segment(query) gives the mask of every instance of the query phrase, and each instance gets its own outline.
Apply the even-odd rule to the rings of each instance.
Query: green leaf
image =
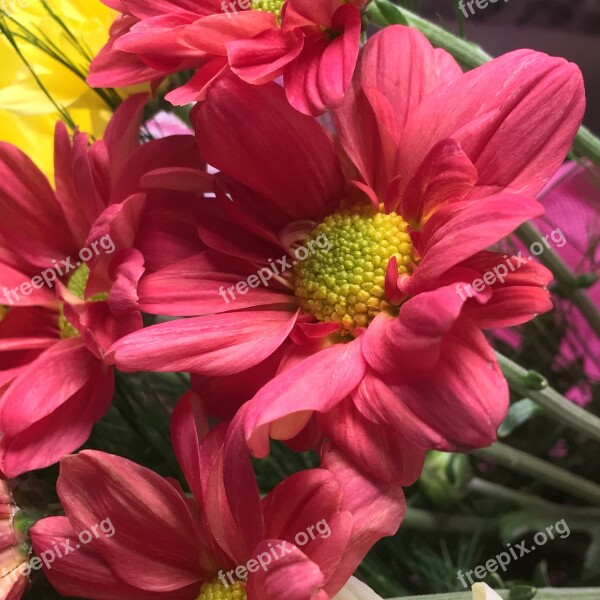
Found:
[[[497,433],[500,438],[504,438],[508,436],[516,429],[538,414],[542,412],[541,408],[529,398],[525,398],[512,404],[504,421],[500,426]]]

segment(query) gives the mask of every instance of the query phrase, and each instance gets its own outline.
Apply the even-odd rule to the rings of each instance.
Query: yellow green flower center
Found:
[[[234,584],[228,585],[223,584],[221,580],[217,577],[212,581],[203,584],[197,600],[246,600],[245,582],[237,581]]]
[[[413,263],[413,249],[407,223],[395,212],[387,214],[368,208],[339,211],[329,216],[311,232],[310,237],[303,245],[314,250],[305,260],[297,262],[295,269],[295,293],[301,307],[319,320],[340,323],[341,333],[347,333],[358,327],[366,327],[376,315],[392,307],[385,297],[385,275],[389,260],[393,257],[397,258],[398,274],[410,274]],[[328,243],[325,249],[315,243],[320,236],[321,241],[325,235]]]
[[[83,262],[73,273],[70,277],[67,284],[67,289],[74,295],[80,299],[84,300],[85,291],[90,273],[89,267]],[[61,305],[59,315],[59,327],[61,334],[61,338],[64,339],[79,336],[78,330],[72,326],[65,316],[64,311],[64,305]],[[86,300],[91,302],[104,301],[108,299],[108,293],[102,292],[92,296]]]
[[[281,13],[283,4],[285,0],[252,0],[251,4],[251,8],[258,11],[269,12],[275,15],[279,20],[281,17]]]

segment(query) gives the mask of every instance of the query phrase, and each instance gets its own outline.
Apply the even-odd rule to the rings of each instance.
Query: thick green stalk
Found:
[[[367,13],[371,22],[382,27],[394,24],[406,24],[418,29],[429,39],[434,46],[442,48],[448,51],[462,64],[468,68],[475,68],[492,59],[492,57],[476,45],[467,41],[424,19],[404,8],[399,7],[389,0],[372,0],[367,8]],[[578,153],[586,156],[600,165],[600,140],[584,127],[581,127],[574,141],[574,150]]]
[[[501,368],[509,384],[510,388],[523,396],[531,399],[541,407],[546,415],[555,420],[584,434],[594,440],[600,442],[600,418],[573,403],[548,385],[544,377],[535,371],[527,370],[500,353],[496,353]]]
[[[564,518],[591,519],[600,521],[600,508],[558,504],[520,490],[513,489],[491,481],[480,479],[482,478],[474,477],[467,484],[466,489],[470,492],[487,496],[494,499],[517,505],[524,508],[536,509],[540,509],[544,511],[544,515],[555,514]]]
[[[494,521],[475,516],[436,513],[421,509],[408,507],[402,526],[408,529],[444,533],[467,533],[471,534],[475,532],[487,533],[495,531],[497,527]]]
[[[594,505],[600,505],[600,485],[586,479],[529,454],[501,443],[496,443],[489,447],[471,452],[471,454],[480,458],[488,459],[500,465],[522,474],[533,478],[545,484],[561,490],[572,496],[583,500]]]

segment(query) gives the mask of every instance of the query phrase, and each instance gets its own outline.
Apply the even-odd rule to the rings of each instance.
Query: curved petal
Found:
[[[432,291],[419,294],[405,302],[400,308],[398,317],[393,318],[385,313],[378,315],[369,326],[362,339],[362,352],[371,367],[380,373],[396,376],[409,376],[431,368],[438,359],[444,335],[451,329],[461,313],[463,302],[453,286],[445,286]]]
[[[120,579],[133,586],[147,591],[168,592],[196,583],[200,579],[194,521],[184,500],[171,484],[153,472],[126,459],[96,451],[85,451],[77,455],[62,459],[57,491],[68,517],[76,532],[87,530],[93,525],[109,518],[115,530],[115,535],[110,537],[102,536],[91,542],[90,547],[97,551]],[[94,487],[88,484],[94,480]]]
[[[319,219],[328,204],[339,201],[344,191],[344,179],[332,140],[318,122],[295,111],[286,100],[283,90],[275,82],[259,86],[249,85],[232,76],[223,78],[214,84],[209,93],[209,101],[201,105],[196,115],[196,132],[201,154],[208,163],[258,192],[292,220]],[[251,121],[245,117],[249,114],[253,115]]]
[[[80,338],[72,338],[57,342],[42,354],[16,379],[2,397],[2,410],[0,414],[0,428],[5,435],[15,435],[54,412],[71,397],[82,389],[98,372],[98,361],[87,349]]]
[[[429,287],[446,271],[460,262],[492,245],[513,231],[524,222],[543,213],[543,207],[531,198],[506,194],[501,194],[473,201],[468,200],[452,203],[441,208],[426,222],[416,248],[423,259],[402,288],[405,293],[414,294]]]
[[[110,350],[119,369],[130,371],[188,371],[209,375],[227,375],[245,370],[267,358],[285,341],[295,323],[296,315],[281,311],[258,311],[254,312],[233,312],[172,321],[149,327],[129,335],[117,342]]]
[[[397,402],[402,402],[419,419],[426,423],[431,432],[423,428],[416,443],[445,451],[462,451],[491,445],[496,439],[496,431],[504,418],[508,407],[508,388],[493,351],[479,329],[469,321],[463,319],[444,340],[440,360],[425,378],[403,385],[390,384],[390,388]],[[423,441],[423,435],[429,439]],[[388,411],[393,409],[388,405]]]
[[[143,278],[139,284],[140,307],[143,311],[153,314],[162,314],[176,316],[187,316],[227,312],[233,309],[240,309],[287,303],[294,303],[294,298],[287,289],[283,291],[261,286],[258,280],[256,265],[209,250],[203,253],[178,262]],[[250,287],[247,282],[253,274],[259,287]]]
[[[96,421],[103,417],[110,406],[114,390],[114,373],[112,369],[103,367],[100,362],[96,361],[97,370],[83,388],[64,401],[59,407],[45,417],[35,421],[32,425],[12,436],[5,436],[0,443],[0,453],[2,461],[2,472],[8,477],[14,477],[28,471],[47,467],[55,463],[68,453],[72,452],[86,442]]]
[[[432,92],[410,116],[399,151],[398,171],[408,179],[416,170],[431,148],[442,139],[451,137],[459,143],[479,173],[477,197],[498,193],[507,188],[514,192],[534,196],[556,171],[564,159],[583,117],[585,100],[582,76],[577,66],[564,60],[529,50],[519,50],[504,55],[457,78]]]
[[[285,66],[296,58],[302,50],[304,41],[303,36],[298,32],[291,32],[284,34],[278,29],[270,29],[250,39],[228,42],[227,47],[228,60],[232,70],[235,74],[248,83],[261,84],[272,80],[280,74]]]
[[[331,575],[324,588],[330,597],[336,594],[345,584],[372,546],[383,537],[393,535],[398,529],[406,511],[406,504],[401,487],[382,484],[371,479],[358,470],[335,449],[326,447],[322,459],[323,466],[333,473],[337,479],[342,492],[342,510],[349,511],[353,517],[353,526],[349,543],[335,572]]]
[[[164,600],[164,593],[143,591],[122,581],[111,569],[107,563],[93,547],[88,545],[81,545],[77,534],[66,517],[50,517],[37,522],[30,530],[31,539],[37,556],[54,557],[54,561],[43,567],[44,573],[58,593],[62,595],[79,597],[85,595],[100,600],[121,600],[125,598],[132,600]],[[197,594],[199,585],[170,592],[169,597],[175,600],[189,600]],[[56,547],[62,555],[57,558]],[[72,547],[72,551],[64,550]]]
[[[552,273],[545,267],[532,261],[532,257],[509,256],[493,252],[484,252],[463,263],[464,266],[475,270],[477,279],[483,279],[483,283],[491,289],[492,293],[490,298],[485,304],[466,298],[470,293],[469,287],[462,286],[463,295],[467,300],[463,312],[480,327],[485,328],[515,326],[530,320],[536,316],[552,309],[552,303],[547,286],[552,280]]]
[[[426,96],[443,83],[460,76],[462,72],[457,63],[443,50],[435,50],[423,35],[415,29],[401,26],[391,26],[383,29],[370,39],[361,54],[353,81],[343,103],[334,113],[336,125],[344,149],[357,167],[366,181],[382,198],[394,174],[392,170],[401,133],[409,118]]]
[[[259,569],[256,573],[250,573],[247,581],[246,592],[248,600],[279,600],[284,597],[290,600],[304,600],[308,598],[315,598],[324,581],[324,577],[318,566],[312,562],[301,550],[297,549],[272,562],[268,570]],[[282,543],[282,539],[263,540],[255,549],[252,556],[258,556],[263,553],[269,555],[270,548]]]
[[[410,181],[404,193],[400,198],[398,208],[398,201],[389,203],[388,210],[392,211],[399,208],[399,212],[405,220],[417,228],[437,209],[444,204],[454,201],[463,200],[476,184],[478,177],[477,171],[460,146],[455,140],[447,139],[440,142],[434,146]]]
[[[366,365],[361,352],[360,339],[356,339],[351,342],[336,344],[313,354],[284,371],[262,388],[246,407],[244,418],[246,434],[254,454],[258,456],[265,456],[269,450],[269,434],[276,439],[290,439],[301,431],[313,411],[325,412],[331,409],[352,391],[360,381],[366,370]]]
[[[35,164],[20,149],[0,141],[0,201],[2,205],[2,219],[0,223],[0,234],[6,241],[12,252],[31,265],[44,269],[52,265],[52,260],[70,255],[77,246],[59,203],[48,181]]]
[[[383,420],[379,419],[377,424],[369,420],[358,411],[350,397],[328,412],[318,416],[318,424],[326,436],[350,461],[371,478],[382,482],[397,485],[412,485],[420,475],[425,457],[425,448],[414,444]],[[363,388],[361,382],[359,389]]]

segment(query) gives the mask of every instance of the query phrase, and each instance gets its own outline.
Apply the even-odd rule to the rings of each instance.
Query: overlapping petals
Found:
[[[93,62],[88,80],[91,85],[111,87],[162,79],[171,74],[191,68],[197,69],[194,76],[182,86],[172,91],[167,97],[172,103],[183,105],[196,100],[204,100],[211,86],[221,78],[238,77],[247,82],[259,85],[283,75],[287,97],[292,106],[306,114],[317,115],[341,103],[350,83],[357,59],[362,25],[360,10],[365,4],[363,0],[346,4],[340,0],[312,2],[289,0],[283,4],[280,15],[253,7],[250,2],[221,3],[214,0],[191,3],[165,1],[157,4],[150,10],[142,3],[127,1],[115,3],[104,1],[124,14],[112,27],[110,41]]]

